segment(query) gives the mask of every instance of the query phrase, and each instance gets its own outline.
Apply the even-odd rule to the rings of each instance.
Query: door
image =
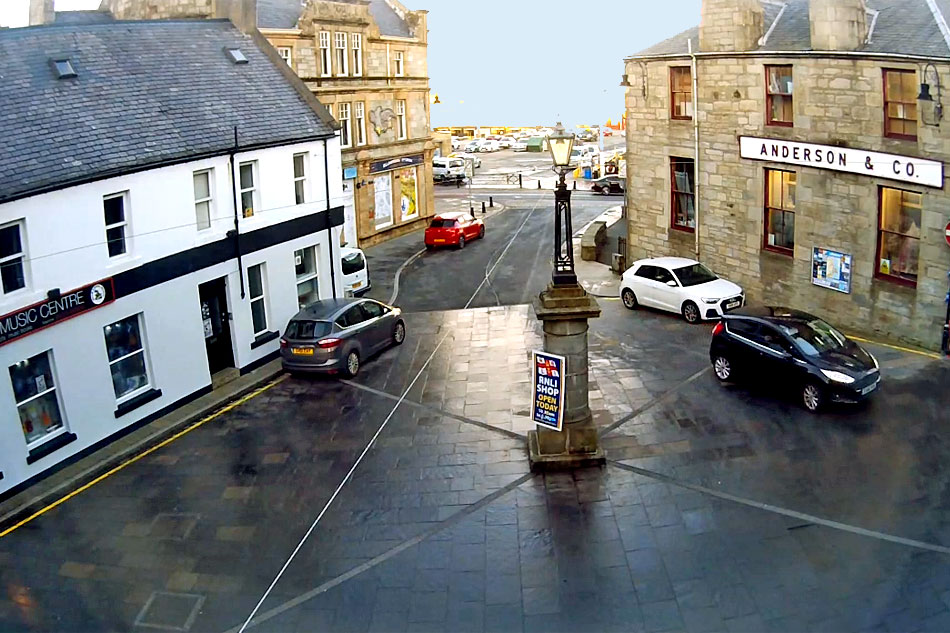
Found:
[[[654,297],[657,303],[658,307],[673,311],[680,312],[680,290],[679,286],[671,272],[665,268],[661,267],[656,267],[656,272],[654,278]],[[667,284],[672,281],[677,286],[671,287]]]
[[[388,320],[384,318],[384,310],[382,306],[374,301],[365,301],[361,305],[365,320],[362,324],[366,331],[366,336],[371,339],[374,352],[382,349],[386,347],[390,338],[390,333],[387,328]]]
[[[633,281],[633,289],[639,303],[645,306],[652,307],[658,307],[654,295],[654,280],[656,267],[651,265],[641,265],[634,274]]]
[[[199,303],[209,368],[212,375],[226,368],[234,367],[234,363],[230,327],[230,315],[227,308],[227,294],[226,281],[224,277],[199,285]]]

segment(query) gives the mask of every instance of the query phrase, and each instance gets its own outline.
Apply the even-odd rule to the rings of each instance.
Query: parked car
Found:
[[[499,151],[501,148],[499,141],[486,139],[480,143],[477,151],[482,152],[492,152]]]
[[[868,398],[878,387],[881,379],[878,361],[872,355],[823,320],[808,313],[782,307],[744,308],[728,314],[714,327],[710,350],[710,359],[717,379],[723,382],[741,378],[762,377],[772,383],[792,388],[799,395],[806,410],[814,413],[830,402],[855,403]]]
[[[498,139],[499,144],[502,149],[509,149],[517,140],[511,136],[504,136]]]
[[[341,373],[348,377],[356,376],[363,362],[391,345],[399,345],[405,340],[406,330],[400,309],[369,299],[344,298],[320,300],[302,309],[292,318],[280,340],[281,361],[283,369],[291,373]]]
[[[452,137],[451,142],[451,146],[453,151],[458,150],[464,145],[470,142],[466,139],[462,139],[457,137]]]
[[[465,161],[463,158],[443,157],[438,157],[433,159],[433,180],[436,182],[464,182],[466,177],[465,166]]]
[[[427,249],[431,250],[437,246],[454,245],[461,249],[465,247],[466,242],[476,238],[482,238],[485,234],[485,226],[483,221],[465,212],[449,212],[434,216],[424,233],[424,242]]]
[[[610,175],[591,181],[591,190],[604,195],[615,194],[624,194],[625,190],[625,183],[624,178],[616,175]]]
[[[343,287],[345,291],[349,291],[356,295],[361,295],[366,292],[371,288],[371,284],[368,274],[368,268],[365,255],[361,249],[343,247],[341,250],[341,262]]]
[[[477,152],[479,147],[481,143],[481,140],[471,140],[462,145],[460,149],[463,152],[468,153]]]
[[[527,151],[527,142],[524,140],[515,140],[511,145],[511,149],[516,152]]]
[[[623,273],[620,286],[620,298],[627,309],[635,309],[640,305],[680,313],[688,323],[694,323],[707,319],[717,319],[730,310],[741,307],[745,301],[743,289],[736,284],[720,278],[701,263],[690,259],[675,257],[663,257],[636,261]]]

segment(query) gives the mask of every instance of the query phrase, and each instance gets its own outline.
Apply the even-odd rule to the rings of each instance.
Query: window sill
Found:
[[[790,128],[794,127],[794,122],[770,121],[765,125],[768,127],[779,127]]]
[[[775,246],[765,245],[761,248],[765,252],[776,254],[785,257],[790,258],[794,258],[794,248],[784,248]]]
[[[673,231],[677,231],[682,233],[695,234],[695,227],[689,227],[677,225],[672,225],[671,228]]]
[[[60,434],[46,442],[29,451],[28,455],[26,459],[27,464],[32,464],[46,456],[74,441],[77,439],[77,435],[70,432],[66,432]]]
[[[885,133],[884,137],[888,139],[901,140],[906,141],[917,142],[919,137],[906,135]]]
[[[151,388],[146,391],[117,405],[117,407],[114,413],[115,418],[119,418],[136,409],[162,396],[162,390]]]
[[[257,336],[250,344],[250,349],[255,349],[261,346],[278,338],[280,333],[271,331],[266,331]]]
[[[670,119],[674,121],[692,121],[692,117],[685,117],[671,116]]]
[[[917,286],[917,282],[890,275],[885,275],[881,273],[876,273],[874,277],[875,281],[884,283],[891,287],[898,288],[905,288],[916,293]]]

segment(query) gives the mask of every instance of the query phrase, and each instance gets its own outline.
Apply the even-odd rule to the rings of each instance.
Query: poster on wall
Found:
[[[378,174],[374,179],[375,205],[375,228],[380,229],[393,224],[392,173],[386,173]]]
[[[416,168],[413,167],[400,170],[399,174],[401,194],[401,218],[403,221],[415,218],[418,214],[418,209],[417,200],[418,196],[416,176]]]
[[[532,419],[537,426],[554,431],[563,431],[564,401],[563,379],[565,364],[565,357],[538,351],[533,351],[533,382],[534,386],[532,404]]]
[[[852,265],[852,255],[814,246],[812,265],[812,284],[845,293],[850,293]]]
[[[356,215],[354,198],[355,184],[355,179],[343,179],[343,199],[344,215],[343,234],[344,246],[357,247]]]

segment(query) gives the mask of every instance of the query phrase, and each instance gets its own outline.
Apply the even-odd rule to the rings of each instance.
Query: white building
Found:
[[[332,119],[263,38],[244,34],[226,20],[117,22],[102,18],[0,31],[5,89],[0,94],[0,478],[0,498],[11,495],[65,460],[91,450],[211,390],[217,374],[247,372],[277,356],[279,333],[302,303],[342,294],[338,247],[343,220],[340,148]]]

